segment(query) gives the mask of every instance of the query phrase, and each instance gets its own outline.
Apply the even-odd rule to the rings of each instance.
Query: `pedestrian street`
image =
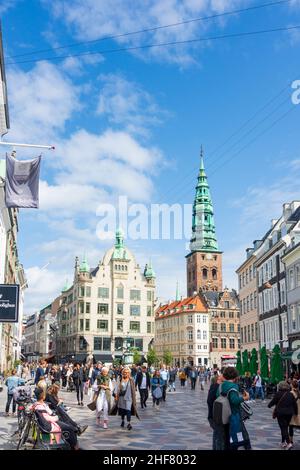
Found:
[[[133,430],[120,429],[121,418],[117,416],[110,417],[107,431],[96,424],[95,412],[90,411],[86,406],[80,408],[77,404],[75,392],[59,392],[66,405],[71,407],[69,413],[72,418],[80,424],[89,426],[83,435],[79,437],[79,446],[85,450],[196,450],[211,450],[212,432],[207,421],[207,407],[206,402],[208,386],[201,392],[198,382],[195,391],[191,390],[189,385],[182,389],[177,381],[176,392],[167,392],[167,402],[161,404],[160,411],[153,410],[152,401],[149,396],[147,408],[143,410],[139,407],[140,421],[133,417],[132,422]],[[253,417],[245,422],[249,433],[253,450],[278,450],[280,441],[280,431],[276,420],[272,420],[272,410],[267,408],[268,399],[263,403],[259,400],[253,406]],[[5,390],[0,394],[1,413],[0,418],[0,449],[13,449],[17,442],[11,436],[16,428],[17,418],[4,416],[4,410],[6,395]],[[295,432],[295,449],[300,450],[300,434]],[[86,405],[89,401],[85,395],[84,400]]]

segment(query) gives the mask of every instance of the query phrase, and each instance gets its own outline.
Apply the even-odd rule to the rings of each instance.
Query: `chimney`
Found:
[[[253,253],[254,249],[255,248],[247,248],[246,251],[246,255],[247,259],[249,259]]]
[[[262,240],[254,240],[253,244],[254,246],[254,250],[258,249],[262,244]]]
[[[283,206],[283,214],[284,220],[286,220],[291,216],[292,212],[291,204],[287,203],[284,203]]]

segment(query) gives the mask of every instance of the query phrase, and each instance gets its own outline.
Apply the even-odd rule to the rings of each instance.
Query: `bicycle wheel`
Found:
[[[21,450],[28,438],[31,424],[31,420],[27,420],[24,426],[17,446],[17,450]]]
[[[23,428],[25,424],[25,415],[24,411],[18,411],[18,429],[19,435],[21,435]]]

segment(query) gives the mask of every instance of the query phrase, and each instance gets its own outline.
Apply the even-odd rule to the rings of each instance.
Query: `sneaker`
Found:
[[[83,402],[81,402],[80,405],[83,406],[84,406]]]
[[[286,448],[287,447],[287,443],[285,442],[284,442],[280,444],[281,448]]]
[[[127,425],[127,429],[129,430],[132,430],[132,427],[130,423]]]
[[[108,429],[107,423],[105,420],[103,426],[104,429]]]
[[[293,446],[293,444],[292,443],[288,443],[285,448],[286,450],[290,450]]]
[[[71,410],[71,407],[64,407],[65,411],[67,411],[67,412]]]
[[[5,415],[7,417],[9,417],[9,412],[6,412]]]
[[[120,428],[124,428],[125,424],[124,421],[122,421],[120,426],[122,427]]]
[[[78,403],[79,407],[81,405],[79,401]]]

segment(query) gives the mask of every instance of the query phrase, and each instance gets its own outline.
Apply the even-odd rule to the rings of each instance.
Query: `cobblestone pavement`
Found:
[[[97,449],[102,450],[134,450],[138,449],[153,450],[211,450],[212,433],[207,421],[207,408],[206,401],[208,386],[202,392],[198,384],[195,391],[188,386],[182,389],[177,382],[176,392],[167,392],[167,401],[161,405],[159,412],[152,408],[152,399],[148,399],[148,407],[142,411],[139,406],[140,421],[133,417],[132,422],[133,430],[120,429],[120,417],[110,417],[109,429],[105,430],[97,425],[95,421],[95,412],[90,411],[85,405],[90,401],[84,396],[85,407],[78,407],[75,392],[60,392],[61,396],[67,405],[71,407],[69,414],[76,421],[81,424],[89,424],[88,430],[79,438],[80,447],[87,450]],[[258,450],[264,450],[279,449],[280,437],[280,431],[276,420],[272,420],[272,410],[267,408],[268,401],[262,403],[259,399],[253,406],[253,416],[246,423],[253,449]],[[6,398],[5,389],[0,395],[0,449],[14,449],[17,441],[11,437],[16,429],[16,418],[3,416]],[[295,433],[295,449],[300,450],[300,435]]]

